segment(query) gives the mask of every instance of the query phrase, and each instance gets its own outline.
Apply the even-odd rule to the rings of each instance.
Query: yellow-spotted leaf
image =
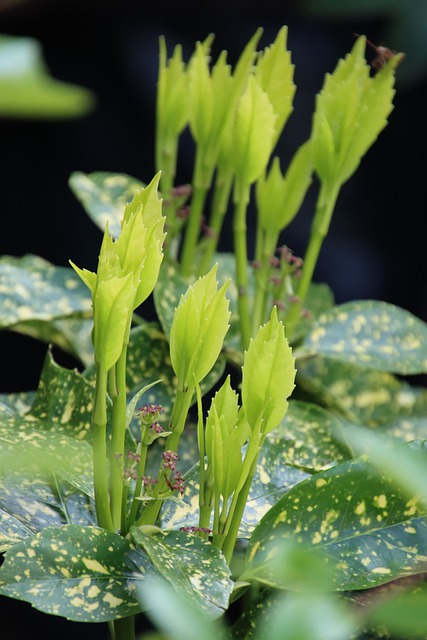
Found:
[[[427,389],[408,383],[387,372],[350,364],[319,355],[315,357],[297,359],[298,365],[297,382],[300,388],[317,403],[342,416],[347,420],[371,427],[381,426],[382,430],[387,425],[395,423],[394,431],[399,435],[397,425],[401,423],[401,437],[406,440],[421,437],[427,432],[418,430],[417,424],[421,427],[420,419],[427,415]]]
[[[363,589],[386,583],[397,578],[427,571],[427,525],[426,508],[418,497],[408,498],[389,478],[382,475],[362,457],[338,465],[315,475],[294,487],[266,514],[254,532],[250,541],[247,558],[249,574],[253,573],[259,581],[282,588],[292,588],[293,585],[281,580],[274,568],[274,557],[283,542],[289,539],[304,548],[313,548],[319,552],[331,570],[334,587],[338,590]]]
[[[87,174],[82,172],[73,172],[69,179],[69,186],[76,197],[80,202],[91,219],[103,232],[108,221],[110,234],[114,237],[118,237],[120,230],[124,208],[145,185],[135,178],[123,173],[101,172],[95,172]]]
[[[30,411],[31,416],[43,422],[45,431],[52,431],[56,434],[62,434],[80,441],[86,441],[91,442],[91,427],[92,407],[94,391],[94,384],[75,370],[64,368],[57,364],[54,359],[50,348],[46,355],[41,374],[38,387]]]
[[[223,556],[217,548],[208,541],[203,541],[199,537],[183,531],[174,531],[153,535],[147,535],[135,526],[131,531],[133,541],[146,552],[155,567],[172,585],[178,592],[182,593],[209,618],[215,619],[223,615],[227,607],[234,583],[231,579],[230,570]]]
[[[334,359],[364,366],[364,367],[406,375],[417,374],[427,372],[427,324],[406,310],[387,302],[366,300],[346,303],[338,306],[322,314],[313,325],[304,342],[302,353],[321,354]]]
[[[55,266],[42,258],[30,254],[21,257],[5,256],[0,257],[0,328],[6,328],[29,334],[37,338],[40,327],[40,322],[51,323],[59,319],[74,317],[91,316],[91,300],[86,288],[71,268]],[[44,327],[43,338],[47,340],[50,332]],[[52,335],[58,332],[53,326]]]
[[[145,581],[148,585],[150,579],[159,575],[145,553],[121,536],[96,527],[88,526],[66,525],[62,527],[48,527],[33,537],[18,544],[6,554],[5,562],[0,569],[0,594],[29,602],[40,611],[80,622],[103,622],[139,613],[143,609],[137,594],[137,587]]]
[[[56,432],[54,423],[47,414],[45,421],[30,414],[23,416],[2,405],[0,409],[0,549],[5,550],[22,539],[35,534],[46,526],[65,524],[69,522],[89,524],[95,523],[95,513],[93,507],[92,449],[88,443],[65,435],[65,431],[72,433],[71,427],[66,429],[60,426]]]

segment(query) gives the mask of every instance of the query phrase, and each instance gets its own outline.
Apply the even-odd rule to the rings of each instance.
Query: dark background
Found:
[[[426,81],[427,77],[427,11],[418,0],[359,2],[324,0],[292,2],[248,2],[174,3],[174,9],[161,2],[77,0],[0,0],[0,33],[34,37],[42,44],[45,61],[53,77],[92,89],[98,102],[95,109],[84,117],[59,121],[0,118],[0,186],[2,225],[0,254],[22,255],[33,252],[58,265],[68,265],[69,258],[81,266],[95,270],[101,235],[67,185],[72,171],[90,172],[99,170],[125,172],[147,183],[154,175],[154,117],[159,34],[165,35],[169,51],[180,42],[187,60],[197,41],[214,32],[213,59],[224,49],[228,51],[228,61],[233,65],[245,44],[260,25],[265,30],[258,48],[270,45],[282,25],[288,25],[288,44],[295,67],[296,94],[293,111],[277,149],[283,169],[298,145],[309,136],[315,94],[321,89],[324,77],[354,45],[354,31],[408,55],[397,73],[395,108],[386,127],[363,160],[356,174],[343,186],[329,233],[314,278],[329,283],[339,303],[355,299],[382,299],[405,308],[427,321],[424,215]],[[9,332],[0,334],[0,347],[4,355],[2,391],[26,390],[35,387],[46,346]],[[282,239],[299,255],[303,253],[311,221],[316,191],[313,185],[302,210]],[[191,181],[192,147],[184,135],[178,178],[182,183]]]
[[[186,60],[193,50],[195,42],[214,32],[213,59],[224,49],[228,51],[228,61],[233,65],[248,40],[260,25],[265,30],[258,48],[270,45],[282,25],[288,25],[288,44],[295,67],[296,93],[293,112],[277,149],[283,169],[297,146],[309,136],[315,94],[321,89],[324,77],[354,45],[354,32],[366,35],[371,41],[408,54],[397,73],[395,108],[384,131],[362,161],[357,172],[342,189],[331,226],[315,275],[316,281],[326,281],[334,291],[337,302],[359,299],[380,299],[400,305],[427,322],[425,205],[424,201],[426,162],[425,158],[427,98],[427,13],[424,0],[309,1],[177,3],[117,1],[77,0],[0,0],[0,33],[34,37],[42,43],[45,60],[53,77],[92,89],[97,99],[97,107],[85,117],[60,121],[0,119],[0,191],[1,213],[0,255],[38,254],[55,264],[67,266],[69,258],[81,266],[95,270],[101,235],[67,186],[72,171],[122,171],[147,183],[154,175],[154,117],[159,34],[165,35],[169,50],[181,42]],[[47,346],[15,333],[0,332],[1,366],[0,393],[35,389]],[[2,637],[8,640],[19,638],[31,607],[1,598]],[[312,189],[302,210],[283,240],[300,256],[307,240],[316,194]],[[104,638],[107,632],[89,625],[79,625],[49,618],[51,638],[56,627],[64,640],[88,632],[93,640]],[[192,169],[191,143],[182,146],[178,182],[190,182]],[[30,613],[33,633],[42,632],[47,616]]]

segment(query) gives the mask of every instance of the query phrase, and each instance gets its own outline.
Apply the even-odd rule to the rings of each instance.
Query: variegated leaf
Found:
[[[374,369],[406,375],[417,374],[427,372],[427,324],[406,310],[386,302],[369,300],[344,303],[337,306],[321,315],[313,325],[305,339],[300,353],[294,355],[321,354],[334,359]]]
[[[88,174],[81,172],[73,172],[69,179],[69,185],[74,194],[83,206],[86,212],[103,233],[108,222],[110,234],[114,237],[118,237],[120,230],[125,207],[133,198],[136,193],[145,186],[142,182],[126,174],[99,171]]]
[[[248,550],[248,575],[252,573],[259,580],[280,588],[288,588],[293,586],[280,581],[274,569],[274,558],[283,543],[288,540],[295,542],[303,548],[315,548],[331,568],[334,587],[338,590],[363,589],[385,583],[400,577],[427,571],[427,521],[425,505],[416,496],[409,498],[389,478],[382,475],[362,457],[338,465],[315,475],[294,487],[266,514],[252,535]]]
[[[135,547],[125,538],[96,527],[72,525],[67,525],[60,527],[47,527],[33,537],[18,544],[6,554],[5,562],[0,569],[0,594],[27,601],[40,611],[80,622],[103,622],[139,613],[143,608],[138,597],[137,587],[143,582],[149,583],[149,579],[159,575],[147,556],[142,550]]]
[[[209,542],[201,540],[198,536],[180,531],[175,531],[154,535],[146,535],[135,527],[131,531],[133,541],[145,551],[155,567],[173,586],[178,592],[182,592],[187,598],[209,618],[214,619],[222,616],[227,608],[230,595],[234,585],[231,577],[230,570],[223,556],[217,548]]]

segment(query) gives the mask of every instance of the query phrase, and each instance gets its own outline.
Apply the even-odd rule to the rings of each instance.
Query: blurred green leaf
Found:
[[[95,97],[89,89],[52,78],[43,59],[42,48],[37,40],[27,37],[19,37],[1,34],[0,39],[0,117],[23,119],[53,119],[72,118],[84,116],[95,108]]]

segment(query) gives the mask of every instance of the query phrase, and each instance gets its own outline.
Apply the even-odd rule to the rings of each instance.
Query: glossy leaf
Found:
[[[334,587],[339,590],[363,589],[388,582],[402,576],[420,573],[427,570],[427,525],[426,510],[417,498],[408,498],[399,491],[391,479],[381,476],[362,458],[339,464],[304,481],[289,491],[264,517],[252,535],[248,551],[248,569],[255,572],[258,579],[285,589],[293,585],[277,584],[277,577],[273,578],[274,546],[286,540],[293,540],[304,548],[313,547],[320,552],[333,571]]]
[[[153,535],[147,535],[134,527],[131,532],[134,543],[143,548],[156,568],[173,586],[177,591],[182,593],[208,617],[214,619],[222,615],[228,606],[228,601],[234,584],[230,576],[230,571],[220,551],[208,541],[201,540],[198,536],[179,531]]]
[[[404,309],[383,301],[360,301],[344,303],[321,315],[313,325],[304,342],[304,349],[309,353],[321,354],[337,360],[360,365],[365,367],[407,375],[427,372],[427,324]]]
[[[71,370],[60,366],[56,363],[50,349],[46,355],[37,390],[30,411],[31,415],[46,424],[45,430],[54,431],[55,435],[62,434],[72,437],[79,441],[91,442],[91,427],[92,407],[94,391],[94,385],[75,370]]]
[[[84,527],[76,525],[66,525],[61,527],[48,527],[32,538],[18,544],[7,553],[5,561],[0,570],[0,594],[28,601],[36,608],[46,613],[62,616],[74,621],[87,622],[102,622],[136,614],[143,609],[137,594],[137,586],[159,575],[144,552],[134,546],[125,538],[96,527]]]
[[[130,202],[138,191],[145,186],[142,182],[126,174],[109,172],[95,172],[87,174],[79,171],[72,173],[69,179],[69,185],[72,191],[83,206],[86,212],[103,233],[108,222],[110,232],[114,238],[119,235],[121,222],[126,204]]]
[[[181,298],[175,312],[170,334],[170,348],[171,362],[178,379],[178,383],[184,389],[194,387],[194,381],[199,382],[210,372],[218,358],[222,348],[224,338],[228,329],[229,313],[228,308],[229,304],[225,294],[227,283],[218,288],[216,277],[217,265],[214,266],[207,275],[199,278],[194,284],[189,286],[185,294]]]
[[[277,318],[277,311],[275,306],[268,322],[260,328],[255,338],[251,340],[245,358],[242,373],[242,405],[244,409],[246,418],[251,428],[254,429],[258,420],[262,420],[262,432],[267,433],[277,426],[285,414],[288,404],[287,400],[294,389],[295,369],[292,351],[285,336],[283,324]]]
[[[91,302],[86,289],[72,270],[66,267],[57,267],[40,257],[29,254],[22,257],[0,256],[0,328],[9,328],[13,329],[18,326],[31,335],[32,323],[38,321],[49,322],[68,317],[91,316]],[[37,337],[36,325],[32,336]]]
[[[427,407],[427,392],[425,388],[417,387],[399,379],[390,373],[347,363],[321,356],[297,359],[297,383],[300,388],[318,403],[352,422],[372,427],[396,423],[396,436],[399,432],[404,439],[411,439],[424,435],[416,429],[418,419],[426,415]],[[403,422],[400,430],[398,426],[399,421]]]

